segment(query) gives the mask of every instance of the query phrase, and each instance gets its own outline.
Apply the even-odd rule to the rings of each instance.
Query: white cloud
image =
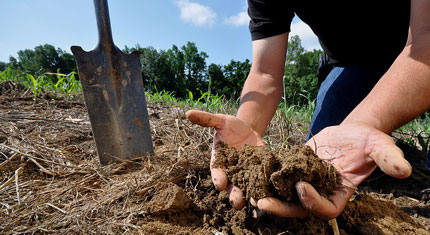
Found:
[[[228,18],[224,19],[224,23],[238,27],[238,26],[247,25],[248,25],[250,19],[246,11],[242,11],[243,12],[239,12],[237,15],[231,16]]]
[[[289,35],[290,37],[296,35],[300,37],[302,44],[302,45],[305,49],[309,51],[315,49],[321,49],[320,45],[319,44],[317,36],[316,36],[308,25],[303,22],[303,21],[299,20],[294,23],[291,24],[291,31]]]
[[[180,19],[185,22],[193,24],[199,26],[203,26],[207,25],[212,26],[215,22],[216,14],[210,7],[199,4],[200,3],[191,2],[187,0],[178,0],[177,5],[180,9]]]

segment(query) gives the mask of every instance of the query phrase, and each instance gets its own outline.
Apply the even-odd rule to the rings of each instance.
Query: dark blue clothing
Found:
[[[382,76],[387,71],[389,67],[388,65],[353,65],[355,66],[334,67],[321,85],[317,97],[315,110],[312,119],[310,127],[310,132],[315,135],[324,128],[330,126],[339,125],[344,119],[367,95]],[[309,132],[307,139],[310,139],[311,136]]]

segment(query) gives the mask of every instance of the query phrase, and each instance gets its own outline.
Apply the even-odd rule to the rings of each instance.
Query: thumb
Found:
[[[225,121],[224,115],[210,113],[196,110],[190,110],[186,112],[187,119],[188,118],[192,123],[205,127],[213,127],[217,129],[221,128]]]
[[[400,148],[397,147],[392,140],[390,144],[387,143],[379,145],[375,145],[369,156],[370,156],[381,169],[385,173],[393,177],[398,178],[405,178],[409,176],[412,172],[412,168],[408,161],[404,159],[404,155]]]

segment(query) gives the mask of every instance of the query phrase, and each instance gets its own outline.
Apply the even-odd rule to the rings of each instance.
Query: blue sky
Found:
[[[185,45],[188,41],[195,42],[199,51],[205,51],[209,56],[206,63],[228,64],[232,59],[242,61],[246,59],[251,59],[252,52],[250,35],[248,29],[247,0],[109,0],[109,6],[114,42],[121,49],[126,45],[130,47],[139,44],[143,47],[151,46],[157,49],[167,50],[171,48],[173,44],[179,46]],[[17,56],[16,52],[25,49],[32,49],[36,46],[47,43],[63,49],[70,53],[70,46],[79,45],[85,50],[90,50],[97,44],[97,32],[93,2],[89,0],[0,0],[0,27],[2,31],[0,38],[0,61],[7,62],[10,56]],[[296,17],[293,21],[291,36],[296,34],[301,37],[303,46],[309,50],[319,47],[318,41],[310,29]]]

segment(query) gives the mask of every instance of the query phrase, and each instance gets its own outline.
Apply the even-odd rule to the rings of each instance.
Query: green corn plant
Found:
[[[34,101],[36,101],[42,89],[40,85],[41,85],[41,79],[42,81],[44,77],[43,76],[39,76],[36,80],[33,75],[29,74],[26,74],[26,77],[29,82],[30,82],[33,93],[33,97]]]
[[[82,92],[82,86],[79,80],[78,81],[75,77],[76,72],[72,72],[66,75],[64,74],[57,74],[58,78],[58,80],[56,84],[55,85],[55,89],[59,88],[61,92],[65,95],[68,100],[72,97],[74,93],[78,93]]]
[[[80,93],[82,90],[82,86],[79,80],[78,81],[75,77],[76,72],[72,72],[68,74],[65,79],[66,83],[67,84],[63,85],[63,91],[68,99],[70,99],[72,97],[73,93]]]
[[[56,76],[57,80],[58,81],[54,83],[51,79],[51,81],[49,84],[49,89],[53,92],[55,97],[58,98],[58,93],[59,89],[63,87],[66,79],[67,75],[60,73],[58,68],[57,73],[46,72],[45,74],[49,75],[53,75]]]
[[[188,99],[192,104],[194,101],[194,96],[192,92],[191,91],[187,89],[188,93]]]
[[[12,67],[7,67],[6,69],[0,72],[0,81],[9,81],[26,83],[27,81],[27,80],[24,75],[26,75],[25,74],[11,68]]]
[[[207,103],[206,107],[208,112],[217,112],[224,106],[223,101],[223,96],[211,95],[210,94],[210,98],[207,102]]]
[[[212,80],[208,70],[206,70],[206,74],[208,74],[209,80],[208,84],[208,88],[206,102],[206,111],[209,112],[209,105],[211,97],[211,92]]]
[[[9,66],[8,68],[3,71],[0,72],[0,81],[12,81],[16,78],[15,77],[10,68]]]

